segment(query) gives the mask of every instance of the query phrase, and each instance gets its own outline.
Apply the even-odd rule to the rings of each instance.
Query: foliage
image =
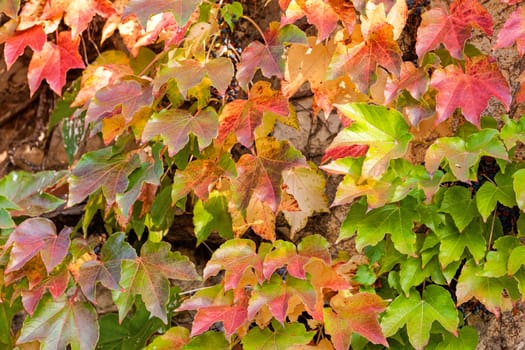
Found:
[[[516,44],[519,55],[524,55],[525,7],[517,6],[497,34],[490,14],[478,0],[461,0],[424,7],[418,2],[408,9],[406,1],[280,0],[281,20],[261,29],[245,12],[244,2],[167,0],[91,1],[0,0],[0,10],[8,19],[0,29],[7,69],[29,48],[28,82],[31,95],[37,94],[44,80],[58,96],[69,86],[50,118],[53,126],[61,123],[71,168],[62,171],[12,172],[0,181],[0,348],[37,342],[45,349],[107,349],[138,347],[157,349],[243,348],[249,349],[320,349],[375,348],[375,344],[397,348],[475,348],[476,332],[462,322],[461,305],[475,300],[497,315],[512,308],[525,292],[524,236],[525,169],[517,151],[525,140],[523,119],[482,115],[491,99],[507,110],[525,100],[522,87],[514,94],[492,53]],[[337,112],[343,126],[325,152],[321,165],[312,163],[288,141],[271,136],[276,123],[299,128],[292,98],[303,84],[310,83],[314,114]],[[337,241],[352,239],[358,252],[335,254],[329,242],[318,233],[295,240],[312,216],[329,211],[324,172],[343,176],[331,205],[349,208]],[[221,242],[200,274],[194,264],[166,241],[173,222],[191,214],[197,246],[217,238]],[[83,207],[83,214],[75,227],[56,227],[49,214],[67,207]],[[401,50],[399,42],[409,24],[423,10],[414,47]],[[101,136],[106,147],[77,155],[77,150],[88,133]],[[110,291],[116,312],[100,316],[95,308],[101,290]],[[469,42],[474,28],[496,44],[486,54]],[[241,22],[253,27],[260,39],[234,42]],[[446,134],[423,135],[424,124],[457,124]],[[172,324],[174,316],[194,309],[191,330]],[[284,218],[290,227],[290,237],[276,232],[276,223]],[[96,216],[104,219],[105,234],[92,233]],[[14,315],[22,312],[27,315],[20,330],[13,327]],[[413,160],[414,146],[423,144],[424,162]],[[184,292],[174,280],[194,281]],[[305,16],[310,28],[305,31],[295,24]],[[99,52],[91,59],[86,49]]]

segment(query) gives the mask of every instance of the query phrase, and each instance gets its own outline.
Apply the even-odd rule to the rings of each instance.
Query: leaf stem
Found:
[[[264,33],[260,27],[254,20],[247,16],[243,15],[241,18],[246,20],[252,24],[258,31],[262,38],[265,44],[265,45],[269,45],[268,44],[265,37]]]
[[[487,243],[487,251],[490,250],[490,249],[492,242],[493,235],[495,222],[497,211],[497,209],[494,209],[494,212],[492,220],[490,232],[489,237],[489,239]]]

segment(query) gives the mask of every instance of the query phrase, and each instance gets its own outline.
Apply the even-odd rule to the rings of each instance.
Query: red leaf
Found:
[[[357,158],[366,155],[368,149],[368,145],[359,145],[353,144],[355,145],[342,145],[331,148],[326,151],[323,157],[321,162],[323,163],[329,160],[336,160],[341,158],[350,157]]]
[[[171,12],[180,26],[184,26],[201,1],[199,0],[130,0],[124,10],[123,18],[133,14],[137,17],[144,28],[146,28],[146,24],[151,15],[167,12]]]
[[[51,220],[43,218],[30,218],[21,223],[9,237],[5,247],[12,246],[9,262],[5,271],[7,273],[18,270],[39,253],[48,273],[52,271],[54,267],[61,263],[67,254],[70,243],[69,235],[71,232],[71,228],[64,228],[57,237],[56,232],[56,228],[54,224]]]
[[[486,108],[491,97],[495,97],[501,101],[508,110],[511,100],[511,96],[509,87],[504,77],[498,67],[494,59],[487,57],[480,57],[466,60],[466,72],[464,73],[461,68],[454,65],[449,65],[444,68],[437,69],[433,74],[431,78],[431,86],[439,91],[436,97],[436,104],[437,116],[436,123],[440,123],[449,117],[453,113],[456,108],[461,108],[463,114],[468,121],[479,127],[481,112]]]
[[[428,88],[429,78],[428,80],[428,75],[424,69],[416,67],[412,62],[407,61],[402,64],[399,80],[394,80],[389,77],[385,88],[385,104],[388,104],[394,100],[401,90],[405,89],[417,100],[419,100],[423,94]]]
[[[521,6],[516,9],[507,19],[503,27],[499,33],[497,39],[494,49],[496,49],[510,46],[516,41],[517,48],[520,55],[523,55],[525,52],[525,7]]]
[[[16,31],[14,35],[7,38],[4,48],[4,55],[8,71],[12,65],[15,62],[17,58],[23,54],[26,47],[28,46],[36,52],[41,51],[46,41],[46,35],[41,25],[37,25],[23,31]]]
[[[263,114],[270,112],[285,117],[289,115],[289,108],[287,99],[278,91],[272,90],[269,82],[259,81],[251,89],[248,96],[248,100],[235,100],[224,106],[220,116],[220,125],[217,140],[222,143],[231,133],[235,133],[239,142],[247,147],[251,147],[254,137],[253,133],[256,127],[261,124]]]
[[[337,25],[339,18],[338,13],[332,6],[331,2],[326,2],[323,0],[295,0],[296,5],[286,10],[285,15],[282,21],[282,24],[292,23],[304,16],[306,16],[308,22],[316,27],[318,31],[318,42],[325,40],[333,32]],[[348,12],[341,13],[345,19],[349,20]],[[341,11],[344,7],[338,5],[337,9]]]
[[[233,305],[227,305],[211,306],[199,309],[193,320],[191,335],[193,337],[198,335],[208,330],[210,326],[217,322],[222,321],[223,323],[225,333],[227,337],[230,337],[245,321],[247,317],[247,305],[246,300],[242,300]]]
[[[78,52],[79,38],[72,40],[70,32],[60,32],[57,39],[57,43],[46,42],[40,52],[35,52],[30,62],[28,69],[28,80],[31,94],[32,96],[45,78],[52,90],[59,95],[61,95],[61,91],[66,82],[66,74],[68,70],[76,68],[84,68],[85,66],[81,57]]]
[[[287,266],[287,271],[291,276],[302,279],[306,278],[306,274],[304,268],[305,263],[309,261],[309,258],[298,254],[295,247],[292,243],[278,240],[274,244],[274,249],[264,256],[263,271],[265,279],[270,279],[273,273],[281,267]]]
[[[473,27],[476,27],[484,31],[487,35],[492,35],[492,18],[489,12],[476,0],[458,0],[450,6],[449,11],[442,5],[433,8],[422,15],[422,21],[417,33],[416,51],[419,58],[422,58],[425,53],[436,48],[442,42],[452,56],[458,59],[462,58],[463,47],[466,40],[470,38]]]
[[[241,55],[240,62],[237,67],[237,72],[236,77],[241,87],[245,89],[247,88],[249,82],[259,67],[263,75],[267,77],[277,76],[278,78],[282,78],[282,72],[278,64],[272,54],[268,46],[258,41],[252,41],[244,50]]]

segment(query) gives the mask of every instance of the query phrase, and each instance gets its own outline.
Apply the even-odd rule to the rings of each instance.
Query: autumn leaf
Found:
[[[275,231],[276,217],[275,212],[270,205],[257,196],[252,196],[249,201],[246,211],[246,229],[248,225],[257,235],[266,240],[275,241],[276,237]]]
[[[113,291],[113,299],[119,311],[119,320],[122,320],[128,313],[134,302],[136,295],[140,295],[148,311],[154,316],[167,323],[167,313],[166,309],[169,297],[169,279],[188,280],[196,280],[200,278],[190,260],[178,252],[171,252],[169,243],[163,242],[155,243],[148,241],[141,248],[140,256],[134,259],[124,259],[121,263],[121,273],[120,286],[124,289],[121,291]]]
[[[8,71],[16,59],[24,53],[24,49],[28,46],[35,52],[40,52],[42,49],[46,41],[46,36],[41,25],[37,25],[23,31],[16,31],[13,36],[8,37],[4,45],[4,57]]]
[[[224,332],[227,337],[229,337],[246,321],[247,313],[247,307],[245,299],[231,305],[216,305],[198,309],[193,321],[191,335],[193,337],[199,335],[208,330],[210,326],[217,322],[222,321],[224,328]]]
[[[424,69],[418,68],[411,62],[407,61],[402,63],[399,79],[388,78],[385,90],[385,104],[388,104],[394,100],[400,92],[401,90],[406,89],[410,94],[413,97],[418,101],[427,89],[428,89],[429,83],[428,75]]]
[[[75,349],[85,350],[94,349],[98,341],[99,333],[96,311],[89,303],[83,302],[74,302],[66,299],[65,297],[55,301],[49,296],[44,296],[32,317],[25,320],[20,336],[17,341],[17,344],[21,344],[36,341],[40,342],[43,349],[66,349],[68,344]],[[49,334],[56,335],[50,338]]]
[[[360,293],[353,295],[346,291],[339,291],[330,301],[331,308],[324,308],[324,316],[326,331],[331,337],[333,343],[336,350],[341,350],[348,349],[351,343],[352,333],[356,332],[363,336],[373,343],[377,344],[381,344],[388,347],[388,343],[383,334],[378,319],[378,314],[385,310],[386,306],[386,302],[376,295],[369,293]]]
[[[287,273],[296,278],[303,279],[307,278],[304,269],[304,265],[308,262],[310,257],[308,256],[298,254],[296,247],[292,243],[280,240],[273,242],[272,250],[265,255],[263,265],[263,274],[265,279],[269,280],[274,272],[281,268],[286,266]]]
[[[457,66],[453,65],[449,65],[444,68],[437,69],[432,75],[430,85],[438,91],[436,98],[436,106],[437,116],[436,123],[440,123],[449,117],[453,113],[456,108],[461,108],[463,114],[468,121],[479,127],[481,114],[488,104],[491,97],[495,97],[502,102],[508,110],[512,98],[508,84],[498,67],[494,59],[487,57],[479,57],[481,58],[467,59],[465,72]]]
[[[408,126],[400,112],[380,106],[369,105],[361,103],[352,103],[354,104],[338,105],[337,107],[341,112],[353,121],[352,125],[340,131],[326,151],[329,151],[336,147],[356,145],[366,145],[368,148],[362,168],[361,178],[380,178],[385,171],[390,160],[402,157],[406,152],[408,148],[408,144],[412,137],[408,130]]]
[[[298,323],[280,325],[276,324],[273,325],[273,331],[267,327],[262,330],[258,327],[253,327],[242,340],[243,347],[247,350],[286,350],[295,345],[302,345],[307,344],[311,341],[315,334],[313,331],[306,331],[305,326],[299,323]]]
[[[96,151],[85,153],[75,167],[69,180],[70,190],[68,201],[68,207],[85,200],[84,199],[90,194],[101,188],[108,203],[112,204],[115,200],[117,193],[124,193],[128,186],[128,177],[132,171],[140,166],[140,162],[137,156],[123,155],[119,154],[115,155],[111,147],[107,147]]]
[[[173,156],[179,152],[188,142],[190,133],[196,136],[199,143],[199,148],[202,149],[208,146],[217,135],[219,123],[217,115],[214,109],[211,107],[201,111],[194,115],[185,110],[174,109],[166,110],[166,109],[154,114],[147,123],[142,134],[142,142],[150,141],[155,136],[160,135],[168,147],[169,156]]]
[[[79,38],[71,39],[71,32],[62,31],[58,35],[56,44],[48,41],[45,42],[41,50],[34,53],[28,67],[28,79],[31,96],[36,92],[43,79],[46,79],[50,87],[56,94],[61,95],[62,89],[66,82],[66,74],[70,69],[81,68],[85,67],[83,60],[78,52]]]
[[[96,303],[95,294],[97,283],[100,282],[107,288],[113,290],[120,290],[119,284],[121,273],[121,260],[126,259],[131,260],[136,259],[136,252],[125,240],[126,236],[122,233],[115,233],[109,237],[102,247],[100,254],[100,260],[90,260],[81,265],[78,274],[77,281],[87,299],[93,303]]]
[[[0,12],[2,12],[6,15],[12,18],[16,18],[17,17],[20,6],[20,0],[0,0]]]
[[[441,4],[427,11],[422,14],[422,21],[417,32],[416,51],[419,58],[422,59],[425,53],[435,49],[441,42],[454,58],[459,59],[463,59],[463,49],[465,41],[471,37],[473,28],[477,28],[482,30],[488,35],[492,35],[493,22],[490,13],[476,0],[457,0],[450,5],[449,11]]]
[[[221,194],[217,191],[213,191],[207,201],[198,200],[193,209],[193,222],[195,229],[195,234],[197,238],[197,245],[198,245],[207,239],[212,232],[218,232],[220,236],[226,239],[233,239],[232,220],[228,210],[227,197]]]
[[[203,272],[203,277],[205,280],[212,276],[214,276],[224,269],[225,270],[224,283],[224,289],[227,291],[236,287],[247,269],[252,268],[260,281],[263,281],[262,266],[262,259],[257,255],[253,241],[245,239],[234,239],[227,241],[218,249],[214,252],[211,258],[206,265]]]
[[[525,30],[524,26],[525,20],[525,7],[520,6],[507,18],[505,23],[502,28],[498,34],[497,40],[494,46],[494,49],[502,48],[510,46],[516,43],[517,48],[518,52],[522,57],[525,52]]]
[[[267,204],[274,213],[277,209],[280,201],[281,194],[282,172],[291,168],[305,165],[304,157],[288,141],[279,141],[269,137],[256,140],[257,155],[247,154],[243,155],[237,163],[237,169],[238,177],[233,183],[233,198],[237,206],[241,210],[246,210],[253,195],[261,201]]]
[[[176,326],[169,329],[163,334],[154,338],[154,340],[144,349],[149,350],[179,350],[183,348],[190,340],[189,330],[181,326]]]
[[[71,228],[63,228],[57,236],[56,232],[56,228],[54,224],[51,220],[44,218],[31,218],[22,222],[9,237],[5,247],[7,248],[12,246],[10,253],[10,257],[5,272],[15,271],[21,268],[36,255],[40,255],[48,273],[50,273],[66,257],[70,243],[70,238]]]
[[[458,314],[449,292],[442,287],[435,285],[430,285],[425,288],[422,298],[414,288],[410,293],[410,296],[400,295],[388,306],[384,315],[381,321],[381,325],[384,335],[387,337],[394,335],[400,328],[406,325],[408,336],[411,344],[417,349],[423,349],[428,343],[430,335],[430,330],[434,321],[437,321],[448,331],[456,335],[459,321]]]
[[[143,28],[146,28],[146,24],[148,20],[152,15],[165,12],[171,12],[179,26],[184,26],[201,1],[199,0],[171,0],[167,1],[161,0],[156,0],[152,1],[148,0],[130,0],[126,6],[123,13],[123,18],[134,14],[139,20]]]
[[[270,83],[262,81],[256,83],[251,89],[248,95],[248,100],[237,99],[225,105],[220,114],[219,120],[220,124],[217,138],[218,142],[223,142],[229,135],[233,133],[237,136],[237,140],[246,147],[251,147],[254,139],[254,134],[255,128],[261,124],[264,113],[271,113],[278,116],[287,117],[290,112],[287,99],[278,91],[272,90]]]
[[[321,0],[292,0],[290,4],[288,5],[283,19],[280,23],[285,24],[292,23],[306,15],[306,17],[308,22],[316,27],[318,32],[318,37],[317,42],[320,42],[326,39],[336,28],[339,18],[338,12],[332,6],[332,2],[328,2]],[[352,28],[353,24],[349,15],[350,11],[353,11],[353,8],[347,9],[339,4],[337,10],[346,10],[339,13],[348,21],[344,24],[348,24]],[[337,4],[334,0],[333,2]]]

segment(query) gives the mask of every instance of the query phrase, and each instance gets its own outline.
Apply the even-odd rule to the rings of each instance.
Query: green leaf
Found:
[[[504,143],[507,149],[510,150],[515,146],[518,141],[524,143],[525,143],[525,119],[521,118],[517,120],[510,119],[509,117],[504,115],[502,119],[505,123],[500,132],[500,136]]]
[[[189,343],[185,345],[182,349],[185,350],[199,350],[203,349],[226,350],[230,350],[230,346],[228,342],[225,338],[222,332],[209,331],[193,337],[192,337]]]
[[[70,118],[66,118],[63,120],[61,133],[62,135],[63,143],[67,156],[68,162],[71,166],[77,153],[84,138],[86,133],[85,126],[85,111],[76,110]]]
[[[163,334],[155,338],[144,350],[179,350],[186,344],[190,341],[190,334],[188,329],[180,326],[176,326],[169,329]]]
[[[226,196],[222,195],[219,192],[215,191],[210,194],[210,198],[206,201],[198,200],[194,207],[193,223],[195,228],[195,234],[197,238],[197,245],[198,245],[207,239],[212,232],[216,232],[225,239],[233,239],[232,222],[231,216],[228,211],[228,204]]]
[[[124,193],[128,186],[128,177],[140,164],[139,158],[136,154],[132,155],[114,154],[112,147],[108,147],[102,149],[86,153],[81,158],[72,172],[72,176],[68,179],[70,186],[69,190],[68,207],[85,200],[84,199],[90,194],[101,188],[108,204],[114,203],[117,193]]]
[[[138,302],[132,314],[124,319],[120,324],[118,315],[114,313],[107,314],[102,316],[99,321],[100,327],[100,339],[97,345],[97,350],[121,350],[143,348],[151,336],[164,326],[159,319],[151,318],[143,303]]]
[[[356,233],[358,229],[358,225],[363,218],[364,218],[366,214],[367,208],[366,204],[362,201],[357,202],[353,203],[348,212],[346,217],[341,226],[337,242],[347,239],[352,238]]]
[[[12,216],[37,216],[55,209],[62,205],[65,201],[45,192],[49,188],[55,185],[66,176],[67,171],[43,171],[35,174],[31,174],[23,171],[13,171],[0,180],[0,195],[2,207],[10,211]]]
[[[412,230],[414,223],[419,219],[419,215],[417,211],[417,202],[413,197],[409,197],[396,204],[391,204],[371,210],[358,224],[358,232],[356,240],[356,247],[359,251],[368,245],[374,245],[384,238],[385,233],[390,233],[395,247],[398,251],[404,254],[415,255],[416,251],[416,235]]]
[[[309,343],[315,334],[313,331],[308,332],[303,324],[298,323],[290,324],[285,324],[283,328],[278,324],[274,322],[273,324],[274,332],[268,328],[264,328],[262,331],[259,327],[253,327],[242,340],[243,345],[245,350],[286,350],[295,345],[304,345]]]
[[[57,125],[64,119],[71,117],[77,107],[70,107],[72,103],[75,99],[79,91],[80,87],[80,79],[77,79],[66,92],[65,92],[60,100],[58,100],[50,117],[48,128],[48,135],[52,130]]]
[[[477,331],[474,327],[468,326],[463,326],[459,331],[458,337],[451,334],[444,334],[444,338],[441,342],[437,344],[435,350],[456,350],[460,349],[465,350],[476,350],[478,343],[478,335]]]
[[[423,269],[420,259],[411,257],[408,257],[406,261],[400,263],[399,280],[401,288],[405,294],[405,295],[409,295],[412,287],[416,287],[420,285],[430,274],[428,267]]]
[[[380,106],[370,105],[363,103],[350,103],[352,104],[335,105],[342,113],[353,121],[352,125],[342,130],[336,137],[327,150],[336,147],[355,145],[367,145],[369,148],[364,161],[361,174],[362,178],[380,178],[386,170],[391,159],[395,159],[404,156],[408,148],[408,145],[413,136],[409,132],[408,125],[401,114],[395,110]]]
[[[388,307],[382,319],[381,324],[385,336],[391,336],[398,332],[401,327],[406,326],[410,342],[416,349],[423,349],[428,343],[430,336],[430,331],[434,322],[437,321],[447,330],[452,333],[456,334],[459,321],[458,314],[453,301],[448,291],[441,287],[436,285],[430,285],[425,288],[422,299],[417,290],[413,289],[408,297],[401,295],[396,298]]]
[[[453,186],[446,190],[441,205],[440,211],[451,215],[459,231],[463,231],[478,213],[476,208],[476,204],[472,198],[472,194],[467,188],[459,186]]]
[[[243,14],[243,8],[240,2],[234,1],[233,3],[224,5],[221,9],[220,12],[224,19],[224,20],[228,25],[231,31],[233,31],[235,26],[235,22],[241,18]]]
[[[497,203],[499,202],[505,206],[512,207],[516,205],[515,197],[512,185],[512,180],[509,173],[504,174],[498,173],[495,178],[495,183],[487,180],[476,193],[476,203],[479,211],[482,217],[485,222],[496,207]]]
[[[113,291],[113,299],[119,311],[119,320],[123,320],[133,305],[136,295],[140,295],[147,309],[152,315],[157,317],[167,324],[167,313],[166,309],[169,297],[169,290],[170,284],[168,279],[189,280],[196,280],[200,278],[196,271],[194,266],[189,259],[178,252],[171,252],[169,243],[164,242],[154,243],[148,241],[142,246],[140,257],[133,260],[123,260],[121,264],[121,277],[120,284],[123,289],[122,291]]]
[[[509,256],[508,261],[507,273],[511,276],[515,274],[519,269],[521,266],[525,264],[525,246],[516,246],[512,251]]]
[[[42,350],[66,349],[68,344],[74,349],[84,350],[95,349],[99,336],[99,327],[97,321],[97,315],[94,308],[91,304],[84,302],[72,302],[63,297],[55,301],[47,294],[40,302],[33,315],[25,321],[19,338],[17,344],[40,341]]]
[[[513,174],[513,187],[515,192],[516,200],[518,207],[523,211],[525,211],[525,169],[520,169]]]
[[[456,228],[449,225],[445,225],[437,230],[436,233],[441,241],[439,253],[439,260],[443,268],[447,267],[451,263],[460,260],[465,248],[468,248],[477,263],[485,256],[486,250],[486,240],[482,233],[483,231],[483,227],[479,219],[472,223],[462,232],[458,232]]]

